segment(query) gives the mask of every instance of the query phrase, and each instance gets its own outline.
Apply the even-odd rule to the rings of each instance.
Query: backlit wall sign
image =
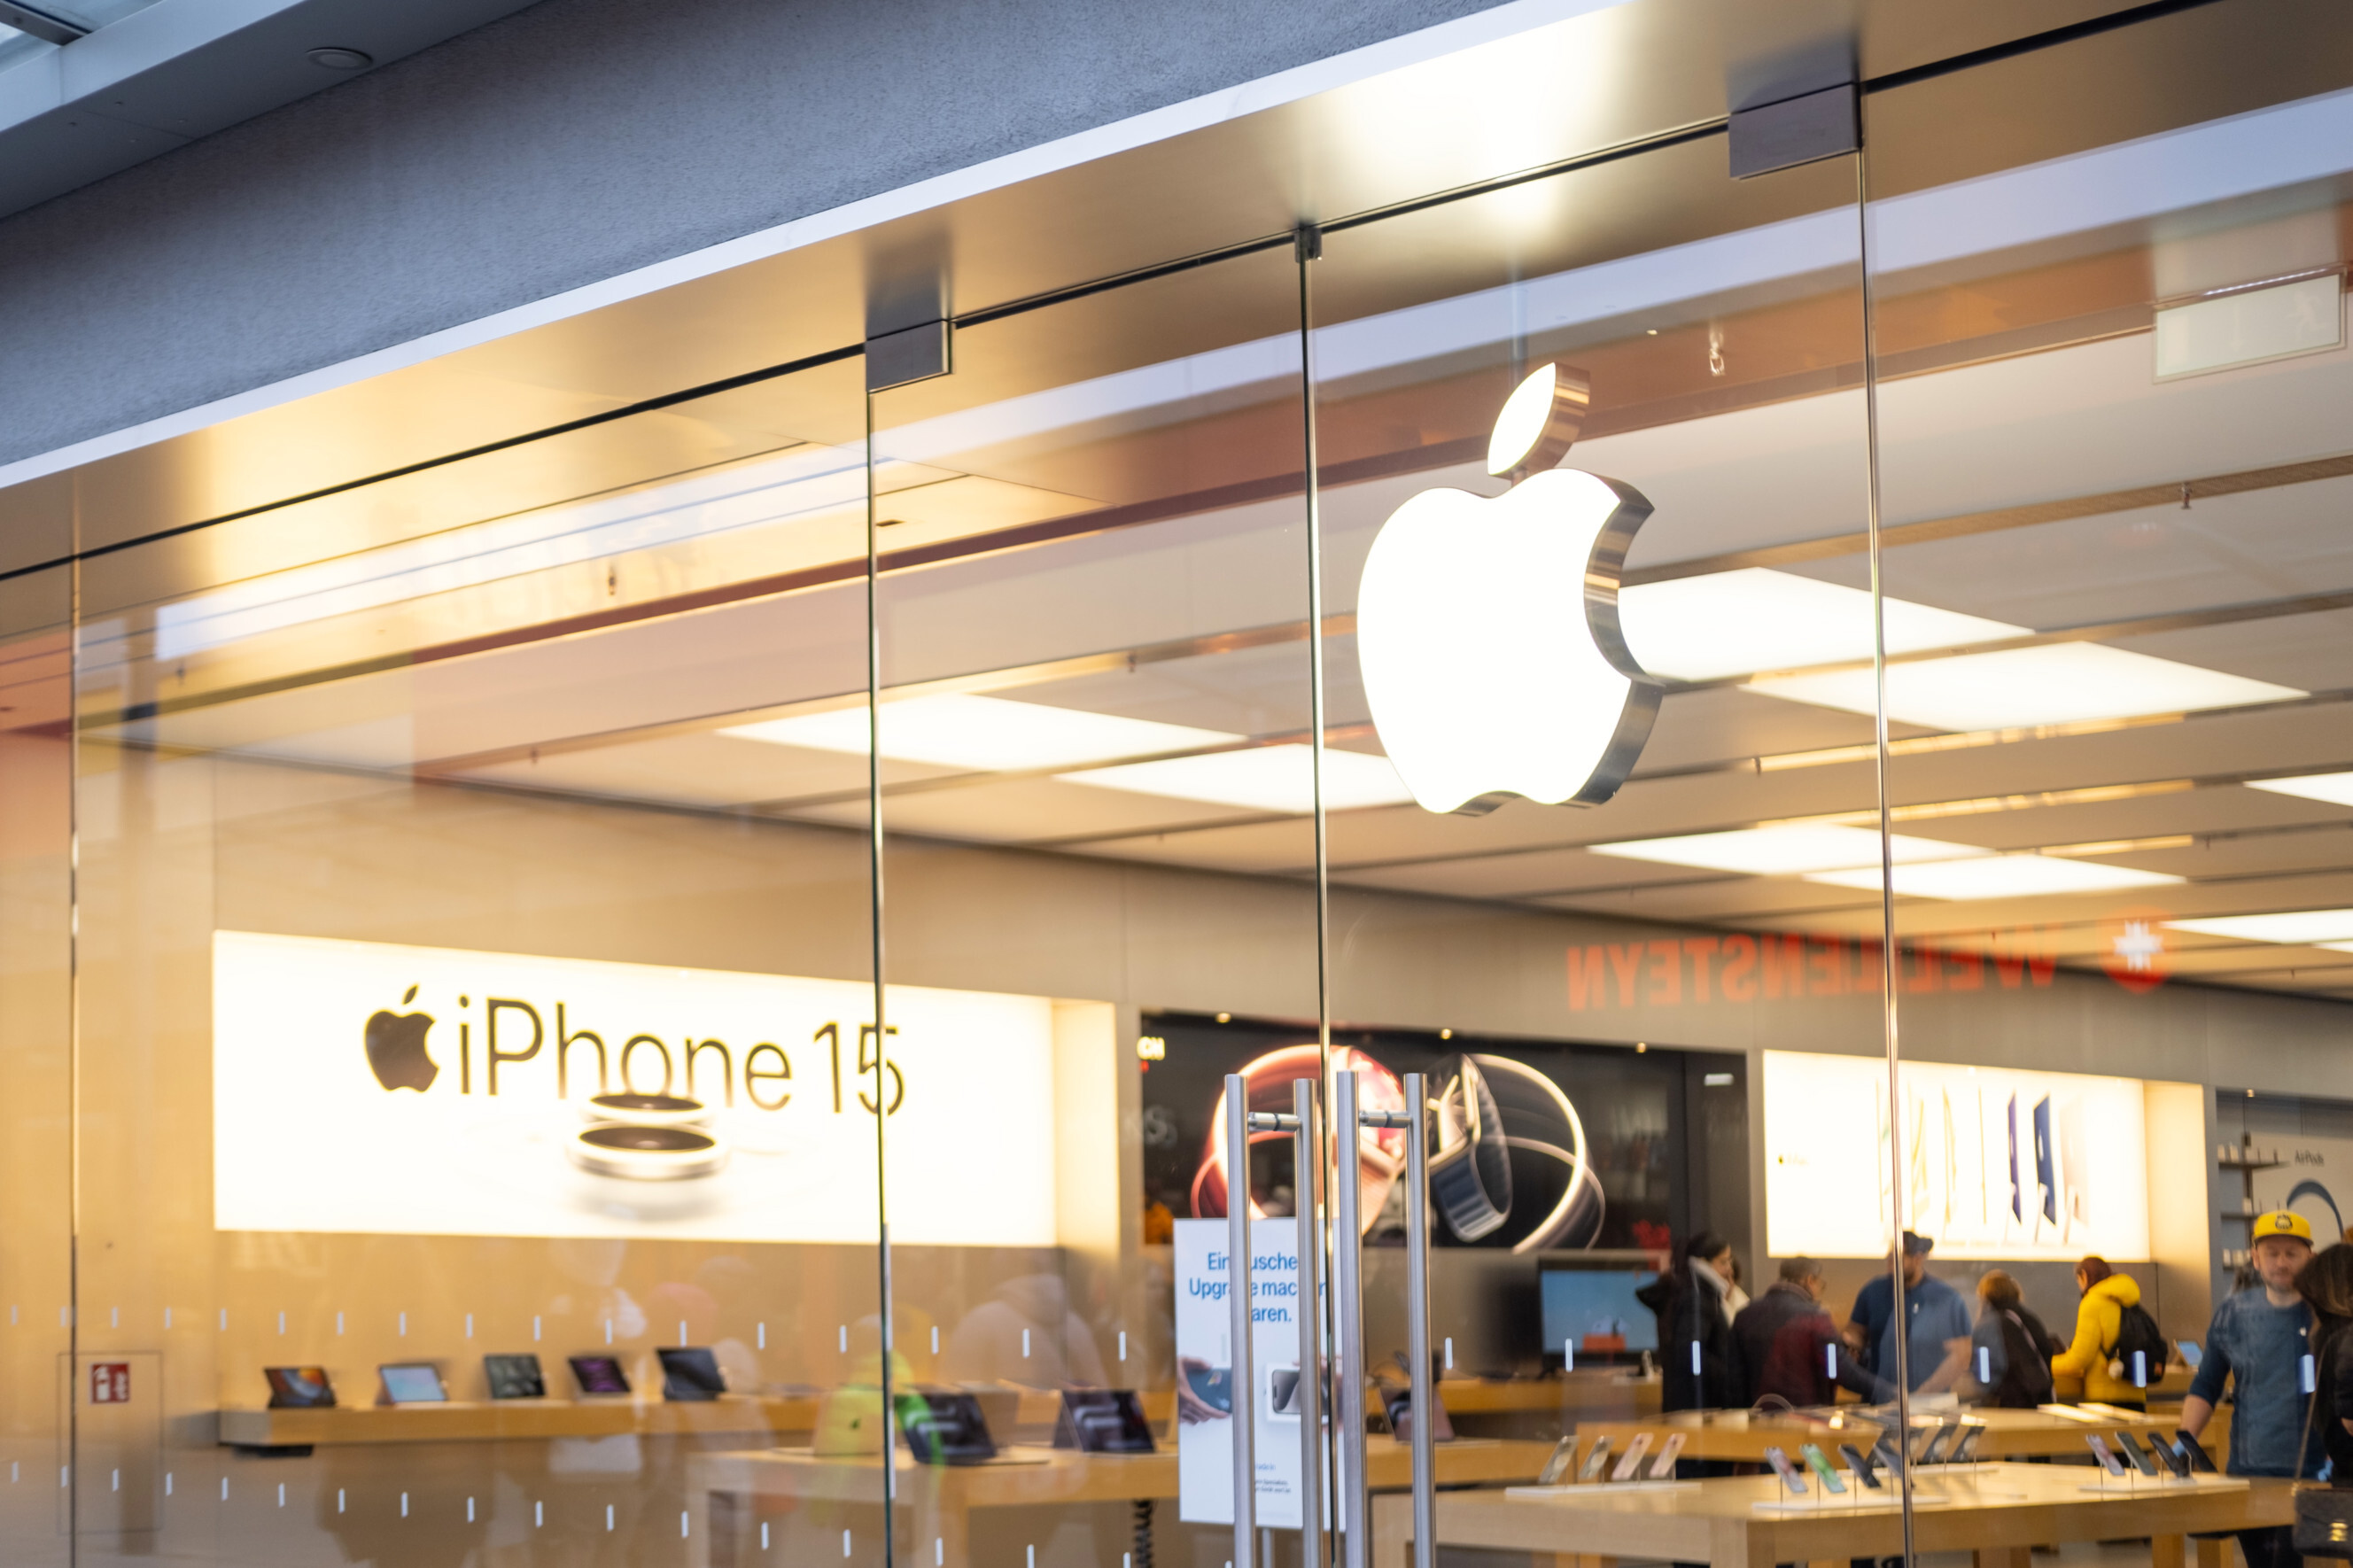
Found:
[[[1651,506],[1629,484],[1556,467],[1577,435],[1589,399],[1583,373],[1546,364],[1527,377],[1500,411],[1488,454],[1490,473],[1525,475],[1497,499],[1446,488],[1422,491],[1397,509],[1376,536],[1361,576],[1356,621],[1361,675],[1381,746],[1419,804],[1431,812],[1484,813],[1515,795],[1547,804],[1607,802],[1632,769],[1654,722],[1662,691],[1628,651],[1618,620],[1618,593],[1625,552]]]
[[[1900,1069],[1905,1226],[1936,1241],[1938,1259],[2075,1259],[2091,1253],[2119,1261],[2147,1259],[2149,1247],[2145,1098],[2141,1080],[1906,1061]],[[1767,1051],[1762,1057],[1767,1247],[1773,1257],[1883,1258],[1893,1234],[1886,1067],[1881,1058]]]
[[[889,1070],[878,1087],[870,986],[857,983],[223,931],[214,942],[215,1216],[220,1230],[692,1238],[872,1244],[877,1236],[875,1103],[887,1105],[893,1237],[916,1244],[998,1246],[1054,1244],[1053,1002],[1042,997],[892,986]]]

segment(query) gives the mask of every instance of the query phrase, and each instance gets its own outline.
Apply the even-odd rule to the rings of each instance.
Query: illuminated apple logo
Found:
[[[1486,813],[1514,795],[1546,804],[1607,802],[1631,770],[1655,720],[1662,689],[1636,664],[1620,634],[1616,603],[1626,550],[1651,506],[1630,485],[1556,467],[1580,429],[1589,394],[1582,374],[1547,364],[1527,377],[1503,405],[1490,444],[1488,471],[1519,480],[1493,500],[1451,488],[1422,491],[1396,510],[1377,535],[1360,579],[1356,626],[1362,679],[1382,747],[1418,803],[1430,812]]]
[[[397,1014],[381,1009],[369,1016],[364,1027],[365,1050],[370,1066],[381,1086],[388,1091],[406,1088],[421,1093],[429,1089],[439,1070],[426,1048],[426,1037],[435,1019],[426,1013]],[[414,1001],[418,987],[411,985],[401,1001],[404,1007]]]

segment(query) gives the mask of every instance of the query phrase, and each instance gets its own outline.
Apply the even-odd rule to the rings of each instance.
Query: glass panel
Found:
[[[2307,97],[2323,65],[2295,28],[2230,31],[2220,16],[2184,17],[1872,100],[1872,221],[1891,808],[1895,831],[1925,846],[1893,875],[1903,1058],[1894,1173],[1909,1226],[1936,1245],[1921,1293],[1952,1353],[1929,1384],[1985,1422],[1992,1456],[2058,1455],[2065,1468],[2006,1467],[2002,1485],[2023,1496],[2105,1499],[2051,1538],[2073,1552],[2169,1496],[2171,1529],[2239,1534],[2250,1564],[2288,1561],[2286,1478],[2349,1454],[2335,1391],[2348,1268],[2336,1173],[2353,1081],[2341,1057],[2353,889],[2346,860],[2348,495],[2344,412],[2353,398],[2344,320],[2348,93]],[[1826,664],[1778,680],[1788,700],[1831,713],[1872,710],[1870,668]],[[2179,1429],[2253,1489],[2189,1490]],[[1826,541],[1818,570],[1862,584],[1870,565],[1862,539]],[[1968,616],[1966,635],[1899,649],[1901,621]],[[1957,1515],[1952,1545],[2009,1542],[1994,1519]],[[2147,99],[2112,87],[2164,71],[2191,89]],[[2011,129],[1990,153],[1951,127],[2000,118]],[[2227,41],[2237,68],[2206,82],[2211,51]],[[2013,118],[2014,104],[2067,100],[2068,113]],[[2076,1408],[2068,1421],[2026,1412],[2054,1398]]]
[[[1286,1301],[1265,1331],[1250,1390],[1239,1385],[1223,1303],[1227,1165],[1219,1146],[1222,1076],[1248,1072],[1253,1110],[1289,1109],[1293,1080],[1318,1076],[1313,793],[1297,278],[1287,247],[969,327],[956,332],[954,374],[875,396],[876,508],[885,570],[879,591],[885,947],[905,1106],[891,1122],[890,1194],[898,1356],[911,1384],[943,1406],[972,1395],[998,1444],[1048,1444],[1065,1389],[1134,1391],[1160,1450],[1181,1445],[1188,1477],[1217,1481],[1232,1409],[1295,1397],[1296,1321]],[[919,1469],[900,1549],[920,1563],[1029,1562],[1049,1568],[1147,1560],[1223,1561],[1232,1551],[1213,1503],[1176,1493],[1176,1465],[1080,1453],[1055,1457],[1029,1507],[981,1508]],[[1248,1176],[1264,1257],[1291,1252],[1294,1178],[1285,1135],[1259,1133]],[[1262,1464],[1298,1472],[1301,1422],[1268,1405],[1256,1424]],[[822,715],[786,721],[771,737],[785,745],[864,749]],[[826,820],[865,821],[861,799],[803,805]],[[1086,1414],[1088,1439],[1119,1440],[1118,1420]],[[1269,1482],[1261,1518],[1297,1501]]]
[[[1874,877],[1880,851],[1871,716],[1792,702],[1759,689],[1762,672],[1871,651],[1871,593],[1790,546],[1864,524],[1867,489],[1855,166],[1842,158],[1732,183],[1721,138],[1705,138],[1330,234],[1313,273],[1333,766],[1395,765],[1412,798],[1330,802],[1334,1040],[1387,1103],[1419,1072],[1430,1112],[1431,1354],[1454,1433],[1511,1443],[1537,1465],[1566,1436],[1564,1482],[1705,1476],[1767,1503],[1780,1482],[1756,1477],[1770,1446],[1802,1471],[1809,1444],[1835,1466],[1841,1440],[1870,1448],[1872,1427],[1722,1423],[1697,1412],[1872,1398],[1881,1390],[1839,1335],[1883,1244],[1870,1105],[1838,1129],[1844,1166],[1797,1173],[1843,1205],[1835,1233],[1766,1215],[1752,1141],[1821,1126],[1810,1099],[1778,1105],[1757,1081],[1756,1047],[1802,1050],[1869,1083],[1883,1047],[1874,899],[1847,876]],[[1404,1137],[1364,1132],[1357,1155],[1382,1201],[1367,1202],[1365,1329],[1370,1367],[1394,1426],[1409,1374]],[[1686,1556],[1643,1532],[1577,1551]],[[1437,1448],[1438,1481],[1470,1479],[1470,1447]],[[1376,1542],[1408,1525],[1402,1502],[1376,1504]]]
[[[200,1560],[881,1561],[873,1474],[819,1500],[736,1483],[745,1449],[877,1453],[881,1341],[874,1132],[850,1058],[872,1003],[867,863],[857,834],[780,818],[761,803],[860,779],[729,731],[793,704],[863,702],[862,418],[854,362],[653,417],[751,461],[679,472],[666,435],[620,426],[594,465],[542,453],[535,485],[501,490],[499,517],[398,521],[386,539],[269,515],[86,563],[79,649],[80,1355],[122,1368],[152,1472],[110,1459],[95,1417],[81,1426],[83,1490],[122,1489],[120,1550]]]
[[[11,1086],[0,1127],[0,1198],[7,1221],[0,1229],[0,1280],[6,1280],[7,1354],[0,1363],[1,1453],[8,1483],[0,1500],[0,1531],[27,1563],[65,1563],[69,1558],[69,1525],[79,1502],[85,1525],[99,1531],[114,1527],[111,1489],[74,1486],[68,1434],[74,1366],[71,1176],[74,1064],[71,910],[70,572],[54,569],[0,581],[0,1048],[10,1065]],[[92,1436],[119,1439],[99,1425]]]

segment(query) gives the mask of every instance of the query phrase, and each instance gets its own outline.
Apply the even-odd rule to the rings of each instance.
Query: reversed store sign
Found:
[[[875,1106],[887,1110],[892,1232],[898,1240],[931,1245],[1047,1246],[1055,1243],[1052,1001],[1040,997],[892,986],[888,1060],[878,1066],[871,986],[859,983],[223,931],[214,946],[215,1217],[220,1230],[699,1238],[872,1244],[877,1236]]]

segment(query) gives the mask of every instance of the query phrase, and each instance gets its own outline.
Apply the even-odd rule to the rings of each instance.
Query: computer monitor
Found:
[[[1635,1292],[1657,1278],[1655,1271],[1617,1265],[1588,1266],[1546,1262],[1539,1275],[1541,1320],[1546,1357],[1560,1358],[1574,1344],[1576,1358],[1622,1358],[1659,1348],[1656,1320],[1651,1309],[1637,1299]]]

